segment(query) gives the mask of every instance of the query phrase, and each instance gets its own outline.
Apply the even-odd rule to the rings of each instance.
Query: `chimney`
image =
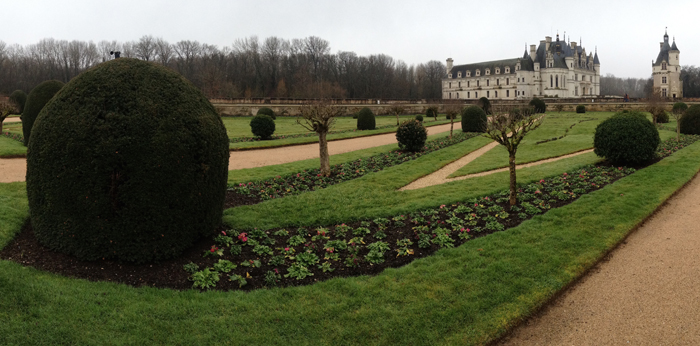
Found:
[[[449,74],[453,66],[453,60],[452,58],[448,58],[446,61],[446,74]]]
[[[662,49],[664,44],[664,42],[660,42],[660,49]]]
[[[530,45],[530,57],[533,62],[536,58],[536,45]]]
[[[552,39],[550,36],[546,36],[545,38],[546,40],[546,48],[545,48],[548,52],[549,50],[549,49]]]

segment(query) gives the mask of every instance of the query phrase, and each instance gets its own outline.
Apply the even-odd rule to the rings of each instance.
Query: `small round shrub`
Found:
[[[419,121],[419,122],[423,122],[423,118],[424,119],[422,115],[416,115],[415,119]]]
[[[658,123],[667,123],[670,121],[668,113],[666,111],[662,111],[657,114],[656,121]]]
[[[683,114],[688,108],[687,104],[683,102],[675,102],[672,108],[672,112],[675,114]]]
[[[267,107],[262,107],[257,111],[256,115],[260,115],[262,114],[270,116],[273,120],[276,120],[276,116],[273,110]]]
[[[461,113],[462,132],[485,132],[487,123],[487,116],[485,112],[481,107],[475,106],[470,106],[463,109]]]
[[[24,91],[20,90],[15,90],[9,97],[9,101],[15,104],[18,109],[18,111],[20,114],[23,112],[25,104],[27,99],[27,95]]]
[[[433,106],[426,108],[426,117],[436,119],[438,114],[438,108]]]
[[[700,105],[691,105],[685,112],[679,121],[680,132],[684,134],[691,134],[700,135]]]
[[[215,109],[200,90],[176,72],[157,64],[134,59],[120,58],[100,64],[72,79],[43,109],[35,122],[28,148],[26,185],[32,226],[37,239],[49,248],[73,255],[83,260],[112,259],[141,263],[176,257],[203,236],[212,235],[221,224],[227,183],[229,151],[226,130]]]
[[[477,105],[482,108],[487,115],[490,115],[491,113],[491,104],[488,98],[484,97],[482,97],[478,100]]]
[[[41,83],[32,90],[27,97],[24,109],[22,113],[22,124],[24,140],[24,145],[27,146],[29,142],[33,125],[37,117],[46,104],[65,84],[56,80],[50,80]]]
[[[538,98],[534,98],[530,101],[529,105],[533,107],[534,107],[535,114],[536,113],[545,113],[546,111],[546,105],[544,101]]]
[[[585,105],[577,105],[576,109],[576,113],[586,113],[586,110]]]
[[[251,131],[255,137],[259,137],[264,140],[270,139],[272,135],[275,131],[275,123],[273,119],[269,116],[264,114],[261,114],[254,116],[250,123]]]
[[[419,120],[407,120],[399,125],[396,133],[396,137],[400,148],[402,150],[414,152],[420,151],[424,146],[427,139],[427,130]]]
[[[357,115],[357,130],[372,130],[376,128],[376,122],[374,113],[368,108],[366,107],[360,110]]]
[[[620,163],[624,164],[628,163],[635,164],[644,162],[654,158],[656,150],[660,142],[659,133],[655,126],[640,112],[633,111],[628,113],[618,113],[602,122],[597,126],[594,137],[594,151],[598,156],[603,157],[615,163]]]

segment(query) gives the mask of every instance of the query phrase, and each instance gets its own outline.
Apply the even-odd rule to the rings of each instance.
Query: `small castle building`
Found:
[[[580,98],[600,95],[600,63],[597,53],[587,53],[580,43],[560,41],[558,33],[554,42],[548,35],[538,46],[532,44],[528,53],[527,45],[523,57],[454,66],[451,58],[447,59],[446,74],[442,81],[442,99],[470,99],[474,100],[484,97],[491,99],[529,99],[533,97],[553,97]]]
[[[681,83],[680,76],[681,69],[679,59],[679,50],[674,39],[672,44],[669,44],[669,37],[666,30],[664,37],[664,41],[660,43],[660,51],[655,62],[652,62],[652,71],[654,92],[658,92],[661,97],[679,98],[683,97],[683,84]]]

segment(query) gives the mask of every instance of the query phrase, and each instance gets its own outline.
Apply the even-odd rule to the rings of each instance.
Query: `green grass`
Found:
[[[13,157],[26,156],[27,148],[21,142],[8,138],[4,136],[0,136],[0,158]]]
[[[471,241],[458,248],[443,250],[401,268],[389,269],[374,277],[339,278],[309,286],[242,292],[182,292],[76,280],[42,272],[7,261],[0,261],[0,344],[255,344],[259,345],[326,344],[482,344],[494,339],[534,311],[593,264],[700,169],[700,143],[696,143],[657,164],[583,197],[571,204],[536,217],[510,230]],[[5,244],[28,214],[26,209],[0,213],[0,244]],[[0,185],[0,194],[6,198],[0,206],[25,204],[22,183]],[[451,185],[469,195],[468,186]],[[559,163],[551,168],[551,173],[565,166]]]

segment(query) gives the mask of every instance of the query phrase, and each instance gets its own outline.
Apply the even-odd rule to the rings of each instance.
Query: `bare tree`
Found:
[[[172,45],[170,44],[162,38],[156,38],[155,41],[155,54],[157,59],[160,64],[164,66],[168,66],[170,62],[174,55],[174,51]]]
[[[394,104],[388,109],[389,113],[394,114],[396,117],[397,127],[399,124],[399,115],[404,113],[405,111],[405,109],[403,105],[399,104]]]
[[[344,114],[346,110],[342,107],[336,107],[325,101],[321,101],[303,105],[300,109],[301,118],[297,118],[297,123],[310,131],[316,132],[319,137],[320,161],[320,174],[323,176],[330,176],[330,163],[326,136],[335,122],[335,118]]]
[[[521,107],[519,112],[514,112],[513,109],[496,109],[487,125],[485,136],[492,139],[505,147],[509,154],[510,188],[510,206],[515,205],[517,201],[516,174],[516,165],[515,160],[518,147],[520,143],[526,134],[538,128],[542,123],[544,115],[536,114],[534,110],[530,107]]]
[[[137,57],[143,60],[147,61],[154,60],[157,48],[156,41],[151,35],[146,35],[141,37],[135,45],[135,52]]]
[[[676,121],[676,123],[677,141],[680,142],[680,119],[684,114],[687,109],[687,105],[684,104],[686,103],[680,103],[680,106],[678,106],[674,105],[671,114],[674,118]]]
[[[453,133],[454,121],[456,117],[461,111],[462,108],[461,101],[455,99],[453,100],[445,100],[445,105],[444,107],[446,115],[450,120],[450,134],[449,138],[452,139]]]
[[[0,133],[2,133],[3,128],[3,124],[5,120],[9,115],[17,113],[17,109],[16,105],[11,102],[2,101],[4,102],[0,102]]]
[[[664,104],[665,98],[663,97],[659,88],[654,88],[654,90],[647,96],[646,109],[652,116],[653,123],[656,124],[659,116],[665,112]]]

